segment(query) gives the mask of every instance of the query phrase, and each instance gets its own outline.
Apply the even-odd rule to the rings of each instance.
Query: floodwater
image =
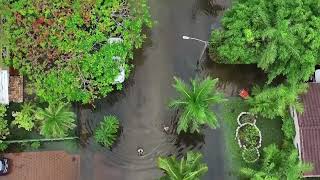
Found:
[[[123,90],[112,94],[105,98],[95,103],[96,108],[92,109],[83,106],[78,108],[78,115],[81,127],[80,132],[83,144],[81,150],[81,180],[150,180],[161,177],[161,172],[156,165],[157,156],[175,155],[180,156],[188,150],[198,150],[204,153],[205,160],[209,167],[209,171],[206,176],[205,180],[222,180],[231,178],[227,161],[222,129],[205,129],[203,135],[183,135],[178,137],[174,132],[177,112],[166,107],[170,97],[177,96],[172,86],[174,76],[187,80],[197,75],[197,62],[204,45],[196,41],[182,40],[182,34],[202,39],[208,40],[211,29],[217,26],[219,18],[225,8],[229,6],[229,2],[225,0],[187,0],[150,0],[149,2],[153,19],[155,23],[154,27],[147,33],[149,38],[142,49],[137,51],[133,63],[135,67],[130,77],[126,82]],[[229,67],[212,63],[205,59],[202,68],[206,74],[214,77],[218,77],[222,80],[218,87],[228,95],[235,95],[236,90],[242,86],[248,86],[257,79],[258,74],[256,68],[248,67],[241,71],[233,67]],[[116,144],[111,151],[95,143],[92,137],[93,130],[105,115],[116,115],[121,121],[121,134]],[[145,154],[141,157],[137,156],[137,147],[143,147]],[[163,130],[164,126],[170,126],[170,133],[166,134]]]

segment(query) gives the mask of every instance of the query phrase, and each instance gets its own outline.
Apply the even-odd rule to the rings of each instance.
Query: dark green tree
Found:
[[[165,175],[159,179],[164,180],[200,180],[200,179],[208,170],[208,168],[206,164],[202,163],[202,153],[188,152],[186,157],[184,157],[180,160],[176,159],[177,158],[173,156],[169,157],[159,157],[158,160],[158,167],[162,169],[165,173]]]
[[[69,131],[75,128],[76,127],[75,123],[75,119],[76,115],[71,111],[69,109],[66,104],[58,103],[60,104],[49,104],[48,108],[43,109],[39,108],[36,113],[35,115],[38,120],[41,121],[40,134],[46,136],[44,137],[52,138],[56,138],[65,137],[68,135]]]
[[[222,19],[222,29],[213,30],[210,43],[210,51],[211,57],[222,63],[241,64],[256,64],[268,74],[268,83],[272,82],[275,77],[284,76],[291,85],[297,82],[305,81],[309,79],[320,59],[320,10],[320,2],[311,0],[240,0],[233,4],[231,9],[226,11]]]
[[[182,112],[179,119],[177,131],[179,134],[181,131],[188,132],[200,132],[200,126],[206,124],[213,128],[219,127],[218,122],[216,115],[212,111],[210,107],[215,104],[223,101],[224,99],[222,94],[216,91],[216,86],[218,79],[207,78],[203,80],[196,79],[191,81],[191,87],[178,78],[174,77],[175,82],[174,87],[179,94],[179,97],[175,100],[171,100],[169,107],[180,108]]]

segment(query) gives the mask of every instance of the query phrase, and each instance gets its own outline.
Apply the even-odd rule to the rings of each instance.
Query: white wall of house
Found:
[[[9,104],[9,74],[8,70],[0,70],[0,104]]]
[[[298,149],[299,153],[299,157],[301,160],[301,150],[300,137],[300,133],[298,121],[298,116],[295,108],[291,106],[290,109],[290,114],[294,121],[295,130],[296,134],[294,138],[293,142],[296,148]]]

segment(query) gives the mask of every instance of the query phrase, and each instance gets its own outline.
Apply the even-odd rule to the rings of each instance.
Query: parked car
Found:
[[[9,160],[6,158],[0,158],[0,176],[8,174],[9,170],[8,172],[9,168]]]

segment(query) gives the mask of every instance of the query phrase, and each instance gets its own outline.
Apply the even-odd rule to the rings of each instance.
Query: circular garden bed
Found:
[[[259,159],[260,155],[259,150],[258,150],[261,146],[262,139],[261,132],[255,123],[256,123],[256,119],[254,115],[248,112],[243,112],[241,113],[240,113],[237,119],[237,121],[239,125],[237,129],[236,130],[236,138],[238,142],[239,146],[242,150],[242,157],[247,163],[251,163],[255,162]]]

